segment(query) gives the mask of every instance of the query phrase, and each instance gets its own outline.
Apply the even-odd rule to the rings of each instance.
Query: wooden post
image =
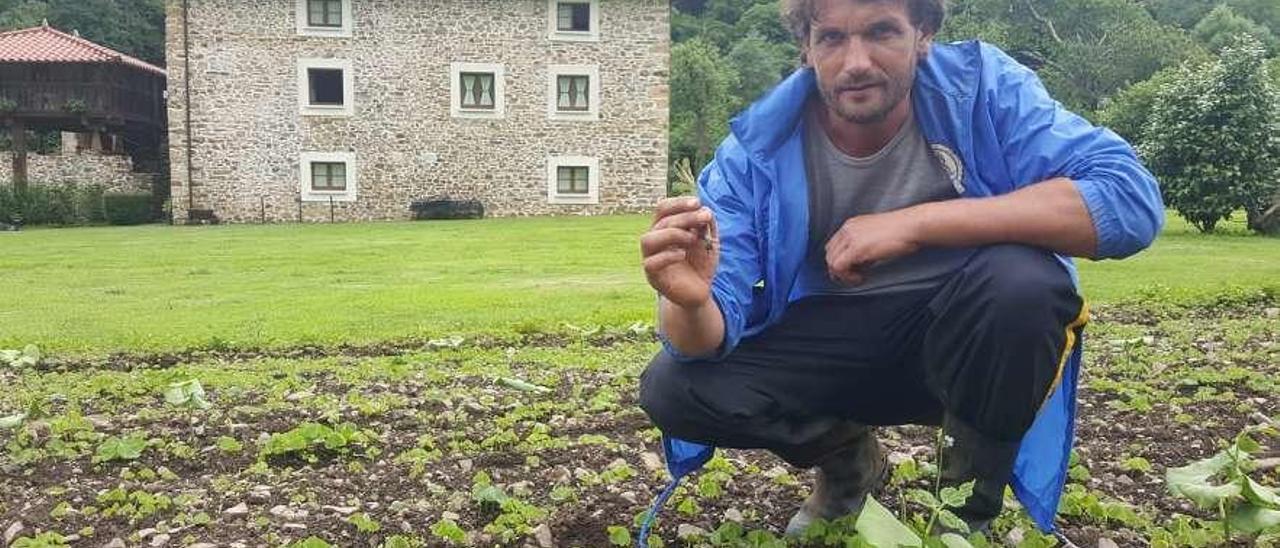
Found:
[[[13,152],[12,169],[14,189],[18,191],[25,191],[28,182],[26,128],[25,124],[22,120],[14,119],[12,126],[12,138]]]

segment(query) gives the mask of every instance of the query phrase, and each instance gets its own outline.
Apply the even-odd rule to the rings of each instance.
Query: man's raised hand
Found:
[[[718,263],[720,246],[714,216],[711,210],[702,206],[696,197],[666,198],[659,202],[651,227],[640,239],[645,274],[650,285],[672,303],[685,308],[692,308],[705,304],[710,298],[710,288]]]

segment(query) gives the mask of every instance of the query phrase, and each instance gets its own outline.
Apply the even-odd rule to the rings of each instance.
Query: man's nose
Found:
[[[869,46],[859,37],[854,37],[848,41],[844,52],[843,61],[843,72],[849,74],[864,74],[872,68]]]

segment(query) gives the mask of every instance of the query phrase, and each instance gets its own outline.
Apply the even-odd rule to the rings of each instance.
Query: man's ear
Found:
[[[934,32],[930,32],[926,33],[923,33],[918,39],[916,43],[916,51],[918,59],[923,59],[927,58],[935,36]]]

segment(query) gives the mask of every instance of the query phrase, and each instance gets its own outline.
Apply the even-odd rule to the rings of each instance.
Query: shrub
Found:
[[[1240,209],[1253,213],[1267,210],[1280,186],[1280,99],[1264,65],[1263,46],[1256,40],[1244,35],[1234,45],[1226,47],[1218,59],[1202,66],[1186,65],[1158,92],[1152,114],[1145,128],[1140,149],[1150,168],[1160,178],[1166,202],[1201,231],[1211,232],[1216,224]]]
[[[154,197],[148,193],[121,193],[117,194],[106,194],[103,198],[104,207],[106,214],[106,220],[113,225],[134,225],[147,223],[154,220]]]
[[[103,188],[96,185],[76,185],[72,184],[52,185],[30,184],[24,190],[19,190],[12,186],[0,186],[0,222],[31,225],[76,225],[100,223],[106,219],[103,210]]]
[[[1112,96],[1105,101],[1098,113],[1097,119],[1098,123],[1114,131],[1136,147],[1141,144],[1144,128],[1152,113],[1157,96],[1162,88],[1175,79],[1179,73],[1176,66],[1157,72],[1150,79],[1135,83]]]

